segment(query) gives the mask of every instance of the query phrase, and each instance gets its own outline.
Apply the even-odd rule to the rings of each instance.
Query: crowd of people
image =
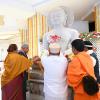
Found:
[[[57,43],[51,43],[48,48],[49,54],[48,56],[45,56],[41,58],[37,56],[33,57],[34,58],[30,61],[27,56],[28,48],[29,48],[27,44],[22,45],[21,50],[18,51],[17,45],[15,44],[10,44],[7,50],[8,54],[4,62],[4,66],[5,70],[1,78],[2,100],[26,100],[26,91],[27,71],[32,65],[33,63],[36,64],[41,63],[44,70],[44,92],[45,100],[90,100],[99,100],[98,97],[98,91],[96,92],[92,95],[86,94],[88,93],[84,90],[83,81],[82,82],[83,77],[87,75],[87,74],[93,77],[95,81],[99,84],[100,83],[99,68],[98,58],[93,50],[93,46],[91,42],[89,41],[84,41],[80,39],[76,39],[72,41],[71,45],[73,54],[75,55],[72,60],[69,61],[62,53],[61,50],[61,46]],[[70,92],[69,85],[73,92]],[[70,99],[70,96],[73,96],[73,98],[71,97]],[[88,83],[91,84],[93,83]]]
[[[68,17],[69,14],[66,15],[66,13],[65,9],[59,8],[55,10],[50,12],[48,16],[48,22],[50,25],[52,29],[48,32],[44,34],[43,41],[43,48],[47,49],[49,53],[49,54],[42,57],[40,57],[37,55],[30,60],[28,59],[27,54],[29,48],[27,44],[22,45],[21,50],[18,51],[17,45],[15,44],[10,44],[7,50],[8,53],[6,59],[5,57],[4,66],[5,70],[2,75],[1,79],[2,99],[3,100],[26,100],[26,90],[27,92],[26,84],[28,73],[27,74],[28,69],[33,65],[31,64],[39,64],[39,66],[44,72],[44,94],[45,100],[99,100],[98,91],[99,93],[99,88],[98,84],[100,83],[99,68],[99,61],[97,57],[97,56],[93,50],[93,46],[91,42],[89,41],[84,41],[80,39],[79,38],[79,34],[77,30],[66,27],[66,22],[68,25],[68,19],[72,17]],[[70,53],[74,54],[73,58],[70,59],[69,55]],[[91,86],[95,88],[90,88]]]
[[[2,96],[2,100],[26,100],[26,86],[27,74],[27,70],[30,69],[28,68],[32,66],[32,64],[37,63],[35,62],[41,59],[37,57],[35,57],[31,60],[28,60],[27,57],[26,53],[28,52],[28,45],[25,44],[23,45],[21,50],[19,52],[16,44],[10,44],[7,50],[8,53],[5,59],[4,64],[4,69],[5,69],[2,75],[1,80],[1,84]]]

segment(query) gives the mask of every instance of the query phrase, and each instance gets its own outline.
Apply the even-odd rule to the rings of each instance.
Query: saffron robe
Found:
[[[73,87],[75,95],[74,93],[74,100],[98,100],[98,94],[96,94],[92,96],[87,95],[84,90],[83,88],[82,81],[83,75],[84,77],[87,73],[95,78],[94,71],[94,69],[91,57],[89,56],[91,55],[89,55],[84,52],[81,52],[77,54],[69,64],[68,67],[67,75],[68,79],[68,84]]]

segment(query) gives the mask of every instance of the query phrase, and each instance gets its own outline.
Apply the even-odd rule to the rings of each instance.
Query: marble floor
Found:
[[[27,100],[44,100],[44,97],[39,95],[31,94],[28,92],[27,93]]]

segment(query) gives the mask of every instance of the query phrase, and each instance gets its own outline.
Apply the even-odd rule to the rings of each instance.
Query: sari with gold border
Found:
[[[1,82],[2,94],[2,100],[23,100],[22,84],[23,78],[23,72],[29,68],[32,64],[32,62],[26,58],[14,52],[11,52],[10,54],[9,52],[4,62],[4,66],[5,70],[1,78]]]

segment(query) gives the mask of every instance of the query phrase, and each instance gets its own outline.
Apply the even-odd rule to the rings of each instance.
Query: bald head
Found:
[[[49,46],[49,54],[59,55],[60,54],[60,50],[61,48],[59,44],[57,43],[51,43]]]

